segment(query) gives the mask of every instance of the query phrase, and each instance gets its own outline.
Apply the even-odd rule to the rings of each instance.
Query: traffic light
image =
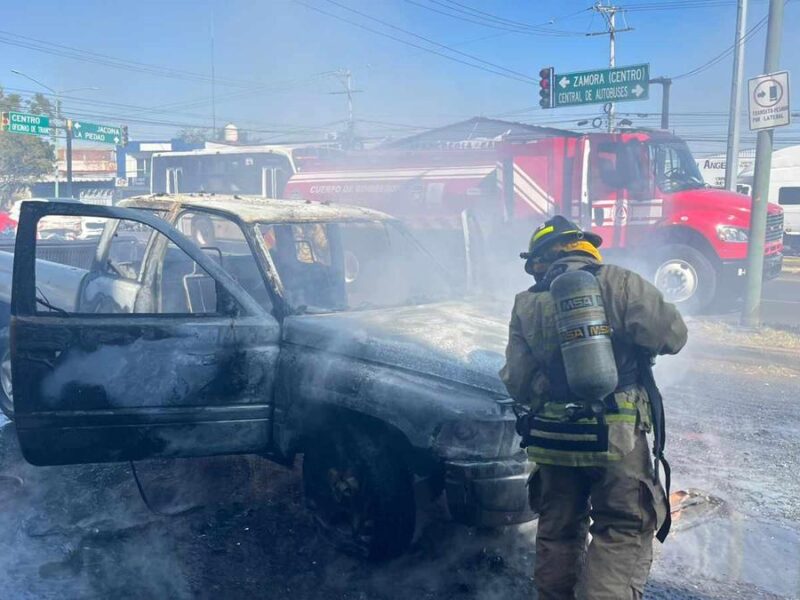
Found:
[[[0,130],[4,131],[8,131],[9,121],[9,117],[7,112],[3,112],[1,116],[0,125]]]
[[[553,108],[554,103],[553,100],[553,91],[554,67],[548,67],[540,70],[539,74],[540,76],[540,93],[539,91],[540,99],[539,103],[542,109]]]
[[[121,145],[123,146],[127,145],[127,144],[129,140],[128,133],[128,126],[123,125],[121,128]]]

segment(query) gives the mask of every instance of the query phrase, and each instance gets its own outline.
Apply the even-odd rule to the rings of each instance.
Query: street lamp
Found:
[[[99,90],[100,88],[93,86],[66,89],[64,90],[57,90],[49,86],[29,75],[16,69],[11,69],[12,73],[25,78],[45,89],[55,96],[56,102],[56,117],[63,120],[61,109],[61,97],[65,94],[73,92],[90,90],[95,91]],[[54,184],[54,195],[59,198],[59,181],[58,158],[59,144],[58,137],[55,137],[56,160],[56,164]],[[71,196],[72,192],[71,169],[71,165],[68,169],[68,195]],[[71,163],[69,155],[66,160]],[[67,154],[71,150],[67,148]]]
[[[56,98],[56,106],[57,118],[61,118],[61,98],[64,94],[80,91],[98,91],[100,88],[93,86],[73,88],[62,90],[57,90],[47,85],[25,73],[15,69],[11,69],[11,72],[27,79],[35,83],[52,93]]]

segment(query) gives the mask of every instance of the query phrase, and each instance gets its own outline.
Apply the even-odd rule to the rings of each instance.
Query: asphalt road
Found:
[[[535,522],[489,534],[449,523],[442,504],[433,504],[422,513],[416,540],[409,554],[387,564],[367,564],[337,553],[320,538],[303,503],[298,468],[287,470],[258,458],[246,457],[138,463],[138,471],[152,503],[165,515],[149,513],[138,495],[127,464],[37,468],[26,464],[19,454],[12,423],[0,424],[0,592],[2,600],[183,598],[392,600],[427,599],[529,600],[536,597],[532,579]],[[711,320],[690,322],[691,342],[683,354],[661,360],[656,368],[666,399],[669,427],[668,455],[673,466],[674,488],[695,490],[695,504],[683,510],[666,545],[659,547],[646,597],[653,599],[799,598],[800,594],[800,425],[796,400],[800,378],[800,335],[784,332],[745,333]]]
[[[800,257],[786,257],[784,265],[784,269],[778,278],[764,283],[762,291],[761,318],[764,325],[800,331]],[[738,323],[741,312],[742,300],[732,303],[721,309],[712,307],[710,316],[731,324]]]
[[[762,295],[762,320],[766,323],[800,328],[800,259],[792,258],[787,260],[787,267],[778,278],[765,284]]]

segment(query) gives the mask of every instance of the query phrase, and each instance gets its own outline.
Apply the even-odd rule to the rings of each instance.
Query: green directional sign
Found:
[[[109,126],[72,120],[72,139],[95,142],[114,144],[120,144],[122,140],[122,131],[120,127]]]
[[[553,76],[554,106],[559,107],[582,105],[587,104],[643,100],[648,98],[649,90],[649,63],[628,66],[568,73],[558,73]]]
[[[49,136],[51,133],[49,116],[43,115],[36,115],[10,111],[6,113],[2,113],[2,130],[7,132],[41,136]]]

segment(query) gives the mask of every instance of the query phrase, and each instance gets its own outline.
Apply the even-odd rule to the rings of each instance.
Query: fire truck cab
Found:
[[[565,214],[604,237],[603,250],[609,260],[634,268],[650,277],[668,299],[689,313],[701,310],[720,297],[729,298],[742,294],[744,287],[750,208],[749,197],[707,187],[685,142],[668,132],[653,130],[625,130],[619,133],[581,133],[532,127],[533,132],[510,132],[493,138],[431,144],[426,147],[395,147],[351,154],[342,162],[331,164],[322,169],[300,170],[287,181],[285,197],[355,204],[381,210],[408,221],[425,243],[443,246],[462,243],[462,212],[470,213],[480,225],[493,266],[520,266],[514,260],[535,226],[555,214]],[[764,278],[777,277],[782,265],[783,210],[777,205],[769,204]]]

